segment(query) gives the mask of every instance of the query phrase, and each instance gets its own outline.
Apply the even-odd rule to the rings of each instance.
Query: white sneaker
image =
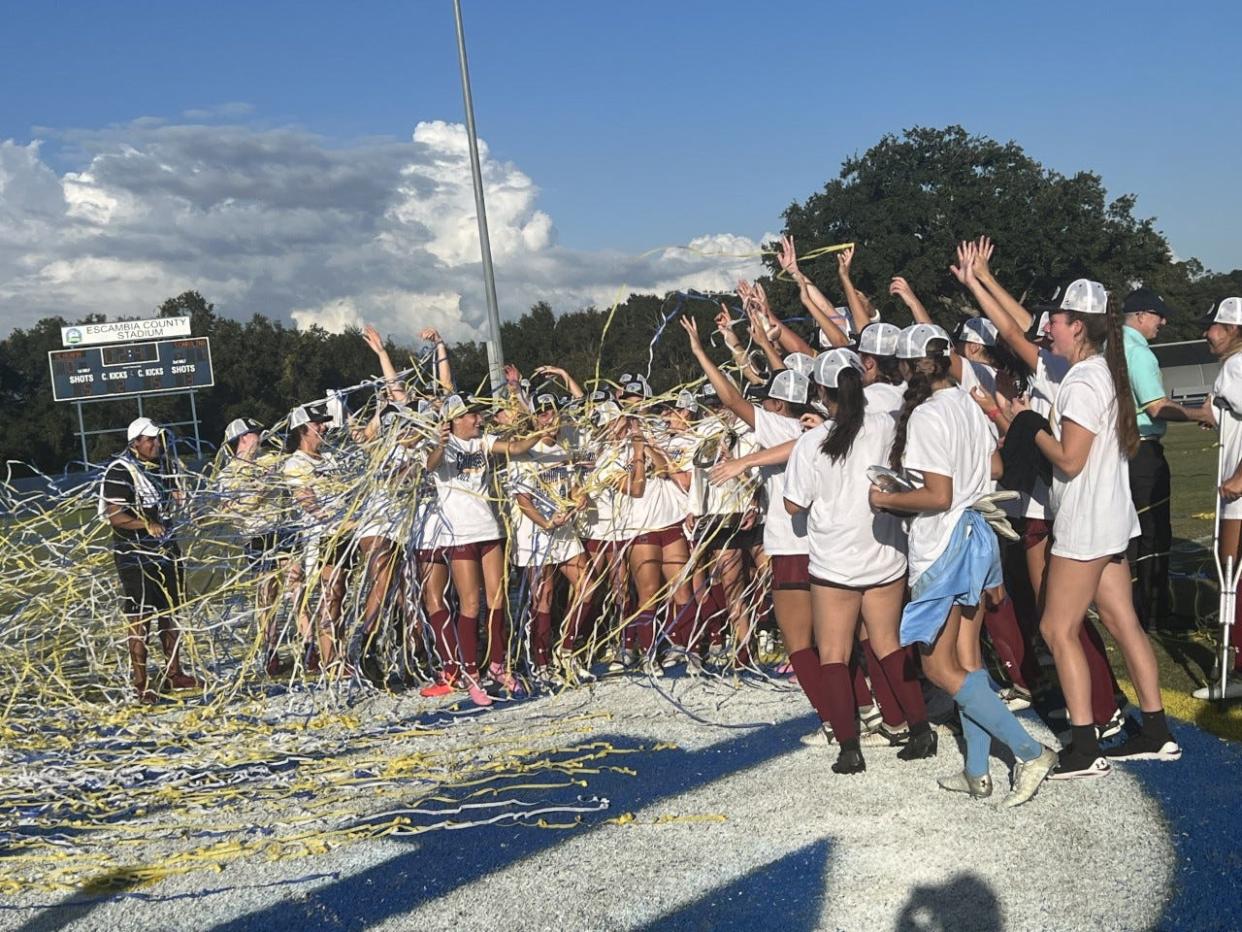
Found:
[[[1014,685],[1000,691],[999,695],[1010,711],[1018,711],[1029,709],[1032,704],[1032,696],[1029,691],[1018,686]]]
[[[706,659],[706,665],[715,668],[723,666],[728,661],[728,649],[723,643],[710,645]]]
[[[859,710],[860,730],[860,735],[866,735],[874,733],[883,725],[883,716],[877,705],[874,704],[870,706]]]
[[[835,739],[830,725],[824,723],[814,731],[800,738],[800,742],[804,745],[812,747],[827,747],[835,743]]]
[[[959,772],[951,776],[938,778],[937,783],[943,789],[953,792],[965,793],[974,798],[982,799],[990,797],[993,791],[993,784],[989,773],[976,778],[969,777],[965,772]]]
[[[645,661],[642,665],[642,672],[647,676],[651,678],[661,678],[665,675],[662,666],[653,658]]]
[[[638,662],[638,652],[629,648],[622,648],[617,654],[614,660],[610,661],[608,667],[609,672],[622,672],[635,666]]]
[[[909,729],[906,723],[890,728],[881,721],[880,725],[873,731],[860,733],[860,746],[867,747],[901,747],[909,741]]]
[[[1116,710],[1107,724],[1100,726],[1096,726],[1097,741],[1105,741],[1121,733],[1125,725],[1126,717],[1121,710]]]
[[[1213,701],[1242,698],[1242,674],[1235,674],[1234,678],[1228,681],[1224,691],[1221,691],[1218,678],[1207,686],[1195,690],[1192,694],[1194,699]]]

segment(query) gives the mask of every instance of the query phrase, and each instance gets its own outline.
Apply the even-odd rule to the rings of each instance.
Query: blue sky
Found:
[[[695,2],[465,2],[478,127],[496,159],[511,162],[538,187],[537,209],[549,214],[564,248],[635,253],[712,232],[756,237],[779,228],[779,211],[836,175],[841,159],[906,126],[960,123],[970,131],[1017,141],[1045,165],[1066,172],[1095,169],[1113,193],[1136,192],[1140,215],[1155,215],[1179,256],[1195,255],[1216,270],[1242,266],[1237,152],[1242,142],[1239,6],[1224,4],[875,4]],[[22,144],[42,138],[41,160],[58,173],[84,168],[87,157],[70,131],[125,127],[148,115],[170,123],[226,122],[255,128],[303,127],[329,147],[408,138],[417,122],[463,119],[449,1],[217,3],[25,3],[6,6],[0,62],[0,138]],[[248,107],[205,120],[194,112],[234,102]]]

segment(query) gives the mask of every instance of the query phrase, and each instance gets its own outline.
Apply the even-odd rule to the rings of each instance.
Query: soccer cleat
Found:
[[[1049,780],[1098,779],[1108,776],[1111,772],[1111,766],[1105,758],[1101,756],[1092,757],[1081,754],[1074,754],[1072,746],[1062,750],[1057,765],[1049,776]]]
[[[482,707],[492,706],[494,700],[487,693],[480,684],[474,681],[470,681],[468,685],[467,690],[470,699],[475,706]]]
[[[836,761],[831,767],[833,772],[839,774],[856,774],[864,772],[867,768],[860,748],[842,748]]]
[[[1032,704],[1032,696],[1029,691],[1017,685],[1013,685],[1006,689],[1000,691],[999,695],[1002,700],[1011,711],[1018,711],[1029,709]]]
[[[1106,757],[1113,760],[1128,761],[1137,761],[1148,760],[1169,762],[1179,760],[1183,751],[1173,738],[1167,734],[1160,737],[1141,732],[1114,748],[1104,752]]]
[[[832,745],[835,741],[834,733],[830,725],[825,722],[816,730],[800,738],[800,741],[803,745],[815,747],[826,747]]]
[[[678,647],[673,647],[668,650],[660,662],[660,666],[665,670],[669,670],[681,664],[688,662],[690,653],[686,648]]]
[[[167,675],[167,681],[172,688],[176,690],[201,689],[203,685],[199,680],[181,671],[178,671]]]
[[[860,735],[860,747],[903,747],[910,738],[908,726],[903,723],[897,726],[891,727],[881,721],[880,726],[873,732]]]
[[[1120,734],[1125,726],[1126,717],[1122,711],[1118,709],[1113,714],[1109,721],[1103,725],[1096,725],[1097,741],[1104,741]]]
[[[442,676],[434,683],[424,687],[419,690],[419,695],[425,698],[438,698],[452,693],[458,688],[454,677],[448,677]]]
[[[897,752],[897,757],[901,760],[906,761],[926,759],[936,756],[938,745],[937,733],[933,730],[929,729],[919,734],[910,735],[906,745]]]
[[[941,788],[951,792],[965,793],[973,798],[982,799],[990,797],[993,791],[993,785],[990,775],[986,773],[978,777],[971,777],[964,772],[960,772],[951,776],[938,778],[937,783]]]
[[[1227,682],[1225,690],[1221,691],[1219,681],[1215,681],[1208,685],[1197,689],[1192,694],[1193,698],[1200,700],[1217,701],[1222,700],[1242,698],[1242,674],[1235,674],[1234,678]]]
[[[1002,803],[1002,807],[1013,808],[1022,805],[1034,797],[1043,781],[1058,763],[1058,754],[1050,748],[1044,747],[1038,757],[1030,761],[1019,761],[1015,764],[1012,789]]]

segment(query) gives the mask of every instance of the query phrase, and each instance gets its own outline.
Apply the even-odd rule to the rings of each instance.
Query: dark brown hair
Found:
[[[821,387],[824,397],[835,406],[833,424],[821,446],[821,452],[827,455],[833,463],[848,455],[864,421],[866,402],[860,373],[852,367],[847,367],[838,374],[838,385],[836,389]]]
[[[1127,459],[1132,457],[1137,453],[1140,443],[1135,403],[1130,383],[1124,347],[1123,316],[1116,308],[1111,307],[1103,314],[1085,314],[1077,312],[1067,312],[1069,321],[1078,321],[1083,324],[1085,339],[1096,351],[1104,355],[1115,390],[1117,411],[1116,428],[1120,450]]]
[[[934,382],[942,381],[949,377],[951,358],[947,355],[929,355],[921,358],[909,360],[912,371],[903,400],[903,406],[898,418],[895,437],[890,458],[890,468],[900,470],[907,438],[907,430],[909,419],[914,410],[931,396]],[[929,354],[942,352],[949,346],[944,339],[934,339],[928,342],[927,350]]]

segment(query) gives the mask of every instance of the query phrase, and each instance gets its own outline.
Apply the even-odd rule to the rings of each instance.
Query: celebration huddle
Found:
[[[838,9],[816,4],[509,4],[91,5],[15,9],[0,129],[0,930],[681,929],[1200,930],[1241,925],[1242,647],[1242,296],[1234,126],[1197,104],[1231,86],[1238,10],[1074,9]]]

